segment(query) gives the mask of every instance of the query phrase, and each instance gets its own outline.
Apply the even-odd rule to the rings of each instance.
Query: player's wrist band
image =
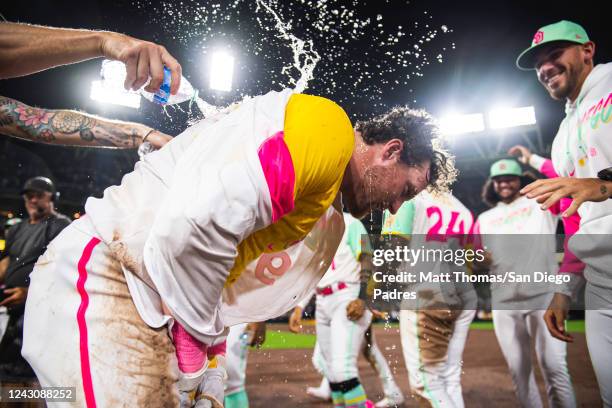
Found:
[[[154,132],[155,132],[155,129],[150,129],[145,135],[142,140],[142,143],[145,143],[146,142],[148,137]]]

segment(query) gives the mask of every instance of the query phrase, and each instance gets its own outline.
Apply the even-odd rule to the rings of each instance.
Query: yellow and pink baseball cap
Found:
[[[541,27],[535,33],[530,47],[523,51],[518,57],[516,61],[517,67],[522,70],[531,70],[535,69],[535,63],[534,59],[536,52],[544,45],[553,42],[560,41],[571,42],[579,44],[583,44],[589,41],[589,37],[583,27],[576,23],[567,20],[563,20],[558,22]]]

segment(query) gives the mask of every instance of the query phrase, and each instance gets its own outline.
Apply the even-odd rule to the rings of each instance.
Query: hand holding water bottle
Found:
[[[148,100],[163,105],[171,105],[193,100],[206,118],[220,112],[220,109],[206,102],[198,97],[198,90],[193,87],[186,78],[181,77],[180,86],[175,94],[171,94],[170,89],[172,78],[172,74],[169,68],[163,66],[164,77],[158,91],[154,93],[148,92],[149,86],[144,87],[137,90],[140,94]],[[107,88],[119,88],[126,80],[126,68],[124,64],[118,61],[104,60],[102,64],[101,72],[101,76],[103,80],[103,86]]]
[[[118,33],[108,32],[102,32],[101,47],[103,55],[107,58],[123,62],[126,66],[127,74],[124,81],[125,89],[137,90],[150,80],[145,90],[152,93],[158,91],[164,80],[164,66],[169,70],[171,79],[169,91],[170,95],[177,95],[181,82],[182,69],[180,64],[163,46],[150,42],[141,40]]]
[[[154,93],[148,90],[154,87],[154,79],[150,77],[148,85],[143,87],[144,83],[134,90],[150,101],[162,104],[169,104],[180,103],[184,101],[189,100],[196,95],[196,91],[186,79],[181,77],[180,86],[172,95],[171,86],[175,82],[172,78],[172,72],[169,68],[162,66],[162,77],[161,84],[157,84],[157,89]],[[128,67],[119,61],[109,60],[103,60],[100,74],[102,78],[103,86],[109,89],[117,89],[128,82]]]

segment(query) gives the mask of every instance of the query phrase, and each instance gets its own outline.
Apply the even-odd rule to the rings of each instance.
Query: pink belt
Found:
[[[346,283],[342,282],[340,282],[321,288],[316,288],[316,291],[317,295],[323,296],[327,296],[332,294],[347,287]]]

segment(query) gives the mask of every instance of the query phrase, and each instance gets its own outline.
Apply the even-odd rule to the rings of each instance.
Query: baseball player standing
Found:
[[[364,308],[368,281],[372,271],[371,256],[371,247],[366,230],[361,221],[344,212],[344,219],[346,227],[344,235],[330,267],[316,287],[316,321],[317,341],[312,359],[315,367],[324,376],[322,387],[329,385],[330,394],[335,407],[360,407],[365,406],[367,398],[364,390],[358,379],[357,359],[366,344],[365,335],[372,321],[372,312]],[[379,352],[378,357],[384,360],[379,365],[379,375],[384,372],[383,387],[386,397],[378,403],[376,407],[391,407],[403,403],[403,397],[394,380],[384,356]],[[303,308],[310,298],[308,295],[295,309],[290,319],[290,327],[294,332],[299,324]]]
[[[577,299],[579,293],[584,287],[585,282],[583,274],[585,266],[568,247],[569,239],[579,230],[580,218],[579,213],[575,213],[567,217],[562,217],[562,221],[565,235],[563,259],[559,269],[559,274],[566,274],[571,278],[566,287],[569,290],[565,293],[571,294],[572,299]],[[555,178],[559,177],[555,171],[551,159],[545,158],[533,153],[527,148],[521,145],[517,145],[509,149],[509,154],[517,155],[520,162],[530,166],[549,178]],[[572,200],[569,198],[562,198],[559,202],[559,211],[563,212],[571,206]]]
[[[522,283],[491,283],[494,328],[500,346],[509,368],[518,400],[522,407],[543,407],[535,378],[531,342],[535,341],[535,350],[546,386],[549,406],[576,407],[576,402],[566,359],[566,344],[552,336],[548,331],[543,318],[544,312],[552,297],[550,285],[532,282]],[[536,202],[520,195],[522,169],[516,160],[505,159],[493,163],[490,172],[490,178],[483,188],[483,200],[492,207],[478,216],[476,231],[480,233],[482,245],[489,253],[487,261],[491,275],[503,275],[509,271],[533,276],[534,271],[546,271],[550,274],[557,274],[558,268],[555,257],[556,248],[555,237],[557,222],[558,207],[542,213]],[[521,235],[512,239],[517,234]]]
[[[469,287],[457,290],[453,301],[447,296],[452,294],[447,290],[442,293],[442,288],[432,289],[436,293],[431,293],[431,287],[426,288],[419,283],[417,297],[437,298],[441,300],[444,308],[431,306],[421,308],[412,306],[402,305],[400,312],[400,337],[411,389],[421,404],[434,407],[464,407],[461,384],[462,356],[470,325],[475,315],[476,301],[475,291]],[[416,248],[424,246],[430,249],[447,246],[450,241],[465,239],[471,231],[473,220],[472,214],[459,200],[449,193],[430,193],[424,190],[414,199],[405,203],[395,215],[385,211],[382,233],[397,236],[401,244],[408,240],[411,247]],[[447,265],[439,261],[419,269],[435,271],[439,273],[446,272]],[[402,265],[402,270],[406,270],[407,266]],[[453,307],[447,307],[452,301]],[[458,267],[453,264],[453,271]]]
[[[573,253],[585,264],[584,276],[587,282],[585,293],[586,312],[585,317],[587,343],[604,405],[612,408],[612,364],[605,358],[612,350],[612,246],[609,235],[612,224],[612,175],[612,157],[610,120],[612,109],[612,63],[594,65],[595,44],[589,38],[583,27],[570,21],[562,21],[539,28],[534,36],[531,46],[517,58],[517,67],[528,70],[535,69],[538,79],[554,100],[565,101],[566,116],[562,122],[553,143],[552,154],[553,165],[560,178],[549,180],[540,180],[521,191],[530,198],[535,198],[546,209],[565,196],[573,198],[572,206],[563,214],[569,216],[578,210],[581,220],[578,232],[571,238],[569,246]],[[568,342],[573,340],[564,327],[570,304],[569,293],[561,291],[555,295],[545,316],[549,330],[557,338]]]
[[[403,403],[404,397],[396,382],[391,368],[376,341],[372,325],[371,323],[365,333],[361,348],[361,353],[366,359],[370,365],[378,375],[384,395],[384,398],[374,404],[375,408],[386,408],[399,406]],[[325,377],[326,365],[317,342],[312,357],[313,365],[323,376],[319,387],[307,387],[307,394],[319,399],[331,401],[331,391],[328,379]],[[388,319],[382,314],[379,316],[384,319]],[[294,313],[298,311],[298,307],[295,308]],[[377,312],[373,310],[373,316]],[[301,316],[301,310],[299,312]]]

